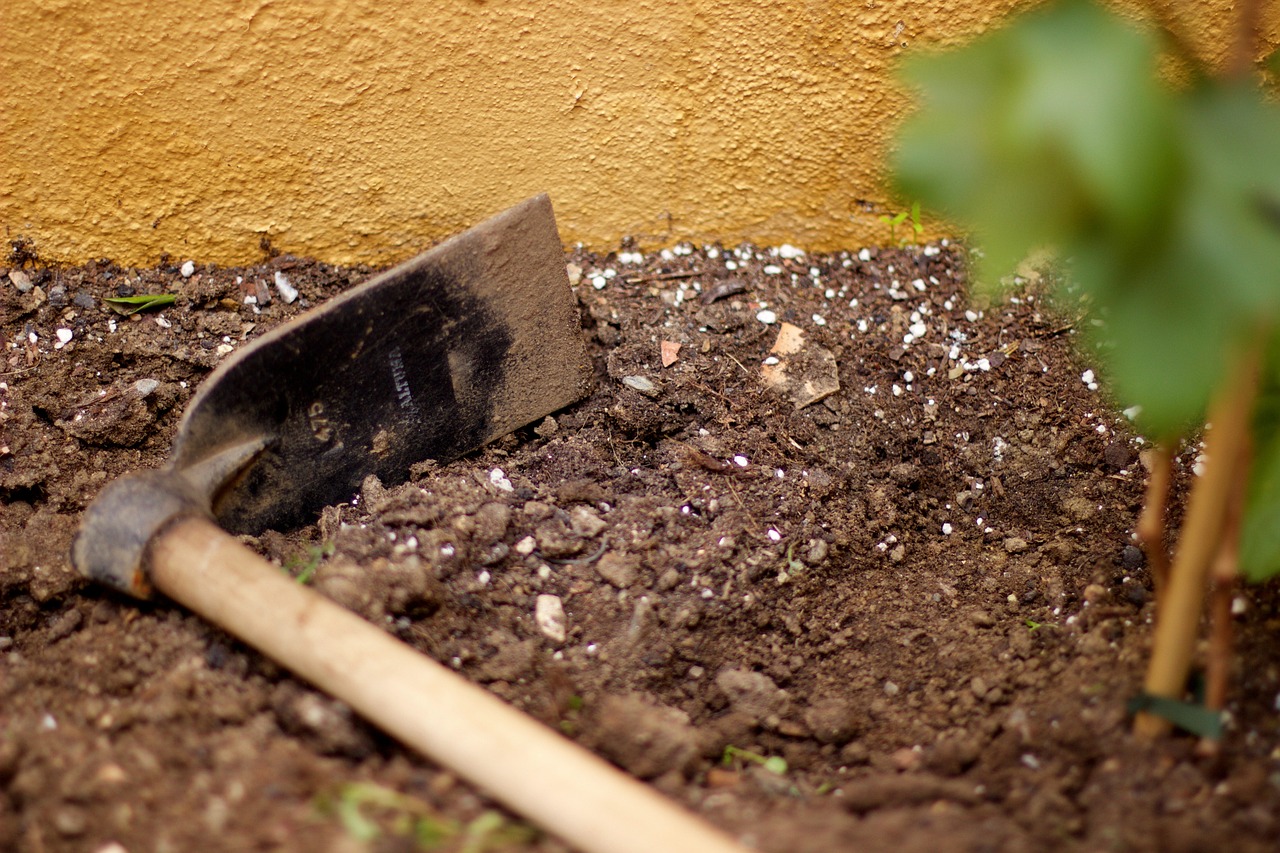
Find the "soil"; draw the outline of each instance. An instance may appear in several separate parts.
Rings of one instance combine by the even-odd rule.
[[[271,531],[245,542],[316,588],[632,773],[763,851],[1276,850],[1280,836],[1280,675],[1273,647],[1280,606],[1274,585],[1239,592],[1237,677],[1224,741],[1215,755],[1184,734],[1150,745],[1131,737],[1125,703],[1139,691],[1155,613],[1150,579],[1131,535],[1144,488],[1143,442],[1082,374],[1092,366],[1071,347],[1076,330],[1031,289],[984,312],[966,297],[962,251],[942,245],[806,256],[790,249],[684,247],[658,255],[627,247],[603,256],[574,250],[566,257],[597,372],[593,396],[456,463],[418,465],[404,485],[367,480],[361,492],[302,529]],[[566,850],[450,773],[400,746],[217,628],[164,601],[136,602],[77,578],[66,556],[82,510],[109,479],[163,463],[180,413],[201,380],[226,353],[371,273],[277,255],[252,268],[122,269],[109,262],[49,269],[18,244],[0,280],[0,849],[35,851],[354,850]],[[125,317],[103,302],[106,297],[176,293],[173,304]],[[534,619],[538,596],[557,596],[566,614],[563,638]],[[1192,444],[1177,459],[1176,518],[1198,449]],[[274,283],[281,275],[302,297],[287,305]]]

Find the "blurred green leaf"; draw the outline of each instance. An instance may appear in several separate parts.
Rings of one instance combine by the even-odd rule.
[[[1082,236],[1102,232],[1120,235],[1129,242],[1146,243],[1158,229],[1176,170],[1176,150],[1170,141],[1173,116],[1170,97],[1156,78],[1156,41],[1150,34],[1083,2],[1067,2],[1027,15],[1015,25],[984,37],[956,52],[914,58],[902,69],[905,80],[919,91],[921,106],[900,131],[893,167],[897,189],[970,228],[986,255],[978,270],[981,284],[992,286],[1031,250],[1049,244],[1068,252]]]
[[[1051,245],[1067,260],[1071,280],[1102,322],[1092,335],[1106,362],[1106,374],[1123,404],[1142,406],[1142,427],[1158,435],[1174,434],[1199,420],[1234,351],[1280,308],[1280,110],[1252,86],[1201,81],[1184,91],[1162,85],[1156,71],[1158,40],[1149,32],[1081,0],[1070,0],[1038,10],[958,51],[912,59],[903,76],[919,90],[921,107],[902,129],[894,165],[897,188],[966,226],[984,255],[976,271],[980,287],[993,288],[1030,251]]]
[[[174,303],[177,295],[171,294],[150,294],[124,297],[110,297],[103,299],[110,307],[119,313],[126,316],[152,309],[166,306]]]

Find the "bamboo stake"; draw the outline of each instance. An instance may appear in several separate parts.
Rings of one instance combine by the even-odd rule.
[[[1256,346],[1240,362],[1233,380],[1222,388],[1211,409],[1204,472],[1192,490],[1187,513],[1164,599],[1158,605],[1154,642],[1144,687],[1147,695],[1179,700],[1184,692],[1203,606],[1210,563],[1219,550],[1234,483],[1245,474],[1241,469],[1245,459],[1242,449],[1248,445],[1253,405],[1258,390],[1260,353]],[[1140,736],[1155,737],[1168,733],[1170,722],[1147,712],[1137,713],[1133,730]]]
[[[1168,583],[1169,569],[1169,559],[1165,544],[1165,522],[1167,501],[1172,479],[1172,465],[1177,441],[1166,440],[1158,443],[1150,455],[1150,471],[1144,497],[1143,508],[1135,532],[1145,552],[1152,579],[1157,606]]]
[[[1206,689],[1205,704],[1210,710],[1220,711],[1225,707],[1229,684],[1234,642],[1234,624],[1232,616],[1232,604],[1239,574],[1239,545],[1248,480],[1247,476],[1238,476],[1233,483],[1221,545],[1211,571],[1210,607],[1211,627],[1206,665]],[[1252,457],[1250,435],[1241,449],[1240,469],[1243,475],[1249,470]]]

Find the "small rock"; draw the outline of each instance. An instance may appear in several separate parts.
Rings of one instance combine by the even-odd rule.
[[[65,805],[58,809],[53,816],[53,825],[57,832],[64,837],[78,837],[86,831],[87,825],[87,816],[83,810],[75,806]]]
[[[976,698],[981,699],[985,697],[989,689],[985,680],[980,676],[975,676],[970,683],[970,689]]]
[[[1140,547],[1133,545],[1127,545],[1122,549],[1121,556],[1121,561],[1123,568],[1127,571],[1134,571],[1143,567],[1146,561],[1144,552]]]
[[[80,292],[75,295],[72,300],[72,304],[77,307],[83,309],[90,309],[95,307],[96,303],[93,297],[86,293]]]
[[[677,708],[654,704],[639,695],[604,696],[594,717],[597,726],[592,738],[597,748],[609,759],[641,779],[652,779],[672,771],[684,772],[698,755],[698,734],[685,713]]]
[[[628,387],[646,396],[655,397],[661,392],[656,384],[644,376],[634,375],[628,375],[621,378],[622,383]]]
[[[566,630],[567,618],[563,607],[563,603],[559,596],[548,594],[541,594],[537,596],[535,608],[535,621],[540,632],[554,643],[561,644],[565,641],[567,634]]]
[[[551,559],[561,559],[570,558],[583,551],[584,541],[572,532],[569,526],[557,516],[538,524],[534,532],[538,549],[544,557]]]
[[[610,584],[620,589],[625,589],[634,584],[638,576],[640,565],[640,558],[636,555],[611,551],[603,555],[595,564],[597,573]],[[676,580],[678,584],[678,575]]]
[[[608,527],[608,523],[601,518],[596,511],[584,505],[579,505],[570,512],[570,526],[573,532],[580,537],[588,539],[593,538]]]
[[[291,682],[285,681],[277,687],[272,697],[272,707],[282,728],[293,735],[307,737],[321,753],[362,759],[373,751],[374,743],[368,732],[357,724],[349,707]]]
[[[187,260],[180,266],[180,274],[185,278],[189,278],[195,273],[195,265],[193,261]]]
[[[510,522],[511,510],[509,506],[503,503],[491,502],[483,505],[477,510],[474,517],[475,525],[473,531],[473,535],[476,541],[485,544],[495,542],[505,535]]]
[[[1009,537],[1003,540],[1003,546],[1006,551],[1011,554],[1021,553],[1027,550],[1028,544],[1026,540],[1018,537]]]
[[[1107,445],[1103,454],[1104,464],[1110,471],[1118,471],[1128,467],[1134,461],[1134,453],[1127,441],[1116,441]]]
[[[986,611],[982,610],[978,610],[971,613],[968,620],[976,627],[981,628],[989,628],[995,625],[996,621],[992,615]]]
[[[914,748],[904,747],[893,752],[891,756],[891,762],[896,769],[903,772],[908,772],[918,769],[922,761],[922,755],[920,751]]]
[[[1095,516],[1098,508],[1096,502],[1082,497],[1069,497],[1062,502],[1062,512],[1075,522],[1087,522]]]
[[[766,724],[772,718],[780,717],[786,710],[790,702],[789,695],[778,687],[774,681],[762,673],[745,670],[728,669],[719,673],[716,678],[716,684],[726,695],[733,710],[749,717],[757,724]]]
[[[820,564],[828,557],[829,547],[825,540],[815,538],[809,540],[807,552],[804,559],[807,564],[812,566],[816,566]]]
[[[291,304],[297,300],[299,296],[298,290],[292,286],[287,277],[283,272],[277,270],[274,275],[274,280],[276,288],[283,302],[287,304]]]
[[[80,611],[72,608],[54,620],[49,629],[47,642],[53,643],[65,638],[75,632],[84,620]]]
[[[1092,604],[1097,604],[1105,600],[1108,596],[1107,588],[1095,583],[1086,586],[1083,592],[1083,596],[1084,600]]]
[[[870,750],[865,744],[859,741],[852,741],[844,746],[840,751],[840,758],[841,762],[850,766],[859,766],[867,764],[870,759]]]
[[[815,738],[821,743],[841,745],[851,740],[861,728],[861,720],[856,707],[852,703],[840,698],[831,697],[816,699],[804,713],[804,720]]]
[[[941,738],[933,748],[926,753],[925,764],[929,769],[944,776],[958,776],[974,764],[980,756],[982,749],[981,742],[976,736],[960,733],[953,736]]]
[[[25,271],[19,270],[11,270],[8,274],[8,278],[18,291],[24,294],[30,292],[33,288],[33,284],[30,277]]]

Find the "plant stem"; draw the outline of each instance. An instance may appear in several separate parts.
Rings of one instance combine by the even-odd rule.
[[[1145,493],[1142,512],[1135,530],[1146,554],[1156,598],[1158,604],[1168,584],[1169,560],[1165,544],[1165,521],[1167,501],[1172,478],[1172,465],[1176,443],[1173,439],[1158,443],[1150,457],[1150,472]]]
[[[1206,667],[1206,691],[1205,704],[1210,710],[1221,711],[1225,706],[1228,689],[1234,642],[1234,625],[1232,617],[1232,603],[1239,571],[1239,544],[1248,480],[1247,474],[1252,460],[1252,436],[1246,436],[1245,445],[1240,451],[1240,473],[1232,484],[1223,534],[1219,550],[1212,567],[1210,597],[1211,629]]]
[[[1242,469],[1249,440],[1252,410],[1259,379],[1260,347],[1254,345],[1240,362],[1233,377],[1220,391],[1210,411],[1211,428],[1206,437],[1206,460],[1203,474],[1192,489],[1187,514],[1164,598],[1159,604],[1152,654],[1144,686],[1147,695],[1181,700],[1185,688],[1201,614],[1210,564],[1220,547],[1234,483],[1245,474]],[[1168,733],[1169,721],[1142,711],[1135,718],[1135,734],[1152,738]]]

